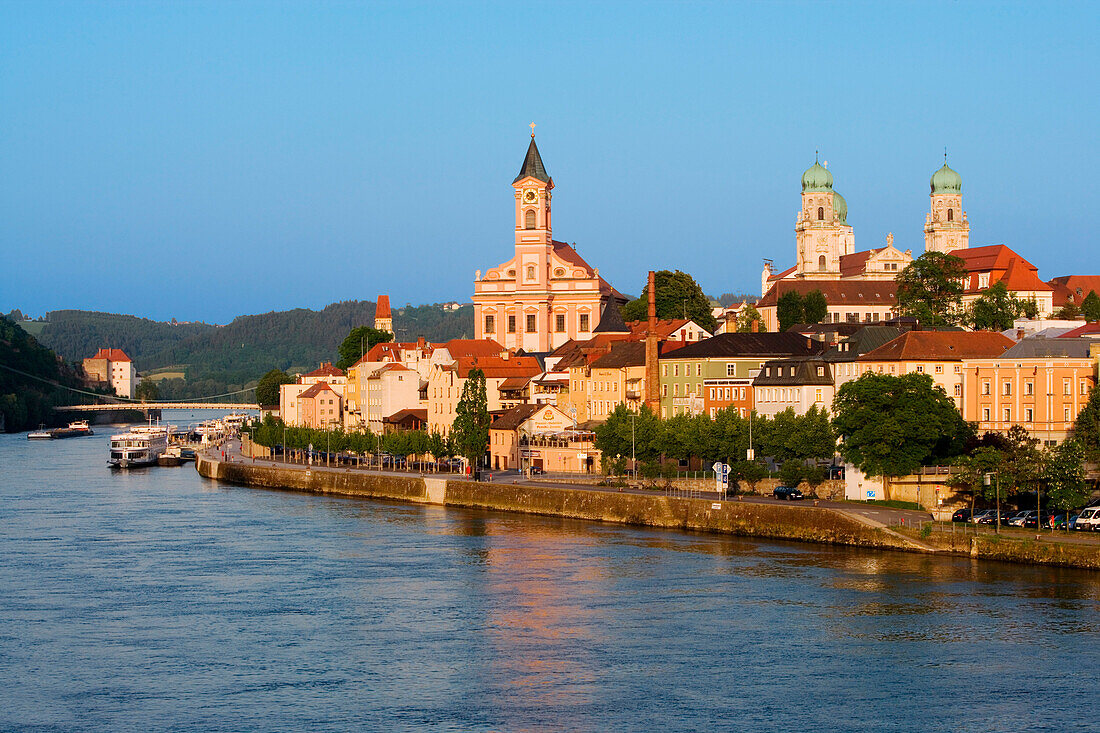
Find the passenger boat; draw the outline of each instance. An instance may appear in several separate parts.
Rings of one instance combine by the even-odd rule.
[[[58,439],[73,437],[89,436],[94,434],[86,420],[81,420],[72,422],[66,428],[59,428],[48,430],[43,430],[41,426],[39,430],[28,434],[28,439],[35,440]]]
[[[29,432],[27,436],[29,440],[49,440],[55,438],[50,430],[44,430],[44,425],[41,425],[38,431]]]
[[[150,426],[134,427],[129,432],[112,436],[108,462],[112,467],[125,468],[153,465],[157,463],[159,456],[167,450],[169,437],[169,426]]]

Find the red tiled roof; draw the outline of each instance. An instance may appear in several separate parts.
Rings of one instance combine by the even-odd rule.
[[[883,248],[878,248],[857,252],[847,255],[840,256],[840,269],[842,277],[846,277],[858,275],[864,272],[867,260],[873,255],[881,252]]]
[[[1062,334],[1056,338],[1071,338],[1091,336],[1100,334],[1100,321],[1093,321]]]
[[[382,318],[391,318],[391,312],[389,299],[388,295],[379,295],[376,303],[375,320]]]
[[[797,265],[791,267],[784,271],[779,273],[773,273],[768,279],[769,282],[774,282],[782,279],[795,272],[797,268]]]
[[[660,320],[657,320],[657,328],[656,333],[659,338],[666,339],[670,337],[673,333],[687,324],[693,322],[689,319],[682,319]],[[644,320],[626,322],[626,325],[630,328],[631,336],[644,338],[647,334],[648,330],[648,321]]]
[[[453,339],[443,344],[452,358],[498,355],[505,350],[503,346],[494,340],[490,339]]]
[[[1008,270],[1009,262],[1012,258],[1020,259],[1023,264],[1029,268],[1038,270],[1033,264],[1005,245],[989,245],[956,250],[952,254],[962,259],[965,267],[969,272],[986,272],[994,270]]]
[[[435,345],[427,342],[422,345],[418,342],[386,342],[376,344],[356,363],[385,361],[387,358],[392,361],[398,362],[402,361],[402,352],[421,348],[426,356],[433,352]]]
[[[373,371],[368,377],[368,379],[377,378],[386,373],[398,371],[409,372],[414,371],[399,363],[389,363]]]
[[[383,419],[383,422],[392,424],[399,423],[410,417],[423,422],[427,422],[427,409],[416,408],[412,409],[403,409]]]
[[[852,281],[791,279],[778,281],[768,291],[766,295],[757,302],[756,307],[771,307],[776,305],[781,295],[792,290],[804,295],[814,290],[819,290],[824,296],[828,305],[875,305],[892,306],[896,304],[897,283],[893,280],[869,281],[856,280]]]
[[[900,361],[939,360],[946,361],[999,356],[1014,345],[1013,340],[1000,333],[983,331],[972,332],[956,331],[909,331],[878,348],[859,356],[859,361]]]
[[[1038,277],[1036,268],[1017,258],[1009,259],[1007,270],[998,281],[1003,283],[1009,291],[1049,291],[1053,289]]]
[[[309,388],[298,395],[298,399],[313,398],[325,390],[335,392],[326,382],[322,381],[310,386]]]
[[[572,246],[565,242],[553,240],[552,244],[554,253],[570,265],[584,270],[587,276],[591,277],[595,275],[595,271],[576,251]],[[604,295],[611,295],[622,302],[626,302],[627,298],[612,287],[607,281],[600,277],[600,292]]]
[[[124,351],[116,348],[102,348],[91,358],[96,359],[106,359],[113,362],[130,362],[132,361]]]
[[[487,378],[525,377],[530,378],[536,376],[542,372],[541,366],[535,357],[520,356],[511,356],[506,360],[497,354],[493,356],[464,356],[456,359],[455,368],[459,377],[464,379],[468,377],[470,371],[475,368],[482,370]]]
[[[1071,301],[1078,305],[1083,301],[1090,291],[1095,291],[1100,297],[1100,276],[1076,275],[1055,277],[1047,283],[1053,290],[1053,306],[1062,307]]]
[[[322,363],[319,368],[303,376],[308,377],[342,377],[346,376],[343,370],[335,367],[330,363]]]

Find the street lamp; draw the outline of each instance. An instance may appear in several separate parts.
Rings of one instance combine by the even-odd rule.
[[[633,476],[635,483],[637,480],[637,470],[635,452],[635,419],[636,415],[632,412],[630,416],[631,417],[632,435],[632,456],[631,454]]]

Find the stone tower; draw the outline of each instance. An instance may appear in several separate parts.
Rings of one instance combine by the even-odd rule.
[[[945,161],[943,167],[934,173],[930,181],[931,195],[930,212],[926,215],[925,232],[925,251],[947,253],[967,248],[969,243],[969,225],[966,213],[961,207],[961,176],[948,166],[945,153]]]
[[[797,276],[818,279],[840,279],[840,256],[854,253],[854,234],[851,226],[847,224],[847,205],[845,199],[833,189],[833,176],[825,167],[815,160],[815,164],[805,171],[802,177],[802,207],[796,219],[797,259]]]
[[[377,330],[393,333],[393,323],[388,295],[379,295],[376,304],[376,311],[374,321],[374,328]]]

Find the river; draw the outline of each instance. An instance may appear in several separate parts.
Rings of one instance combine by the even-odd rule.
[[[1092,698],[1100,672],[1100,573],[620,527],[573,521],[248,489],[203,480],[191,466],[112,472],[105,465],[110,427],[97,426],[95,437],[32,443],[22,434],[0,436],[0,730],[171,730],[175,731],[392,730],[1085,731],[1100,728]]]

